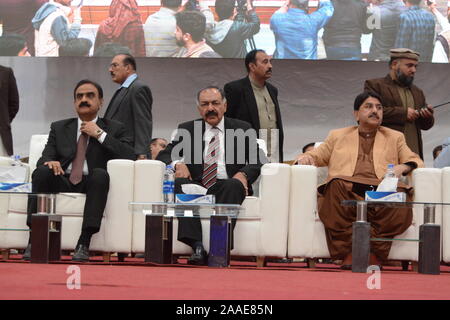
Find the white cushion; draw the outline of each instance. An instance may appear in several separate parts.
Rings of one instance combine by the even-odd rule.
[[[443,238],[442,248],[443,254],[442,258],[444,262],[450,262],[450,206],[448,205],[442,207],[443,212],[442,215],[442,225],[441,234]],[[442,202],[446,203],[450,203],[450,167],[446,167],[442,169]]]

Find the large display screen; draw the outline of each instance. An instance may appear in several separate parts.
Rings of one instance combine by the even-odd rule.
[[[137,57],[187,57],[244,58],[246,53],[255,48],[264,50],[276,59],[310,59],[388,61],[390,48],[408,48],[419,52],[421,61],[447,63],[449,59],[450,27],[447,16],[447,0],[386,0],[187,0],[25,0],[1,0],[0,5],[0,56],[26,55],[50,57],[67,56],[110,56],[117,52],[128,52]],[[25,42],[26,50],[22,47]]]

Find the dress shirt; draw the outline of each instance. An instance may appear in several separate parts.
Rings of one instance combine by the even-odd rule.
[[[228,175],[226,170],[225,155],[225,135],[224,120],[223,117],[217,126],[213,127],[206,122],[205,123],[205,130],[203,138],[205,142],[204,155],[204,159],[206,158],[208,150],[209,145],[212,138],[216,133],[217,129],[218,131],[219,141],[218,160],[217,175],[217,179],[228,179]]]
[[[323,28],[333,15],[334,9],[332,3],[328,0],[323,0],[319,2],[319,7],[316,11],[309,14],[305,10],[297,8],[289,8],[286,13],[278,11],[274,13],[270,19],[270,27],[274,33],[275,37],[276,49],[274,54],[274,58],[287,59],[317,59],[318,31]]]
[[[132,84],[134,80],[136,80],[138,76],[137,75],[135,72],[134,74],[130,75],[122,84],[119,89],[122,88],[127,88]]]

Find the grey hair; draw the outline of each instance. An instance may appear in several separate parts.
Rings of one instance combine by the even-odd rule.
[[[200,95],[203,91],[211,89],[216,89],[220,93],[222,100],[223,103],[227,102],[226,101],[225,93],[224,93],[223,89],[220,88],[216,86],[208,86],[199,90],[197,94],[196,99],[197,106],[199,106],[200,105],[199,98]]]

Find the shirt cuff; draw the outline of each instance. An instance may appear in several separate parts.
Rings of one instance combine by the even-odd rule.
[[[97,140],[98,140],[102,145],[106,137],[107,133],[103,131],[103,132]]]

